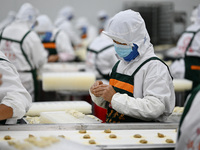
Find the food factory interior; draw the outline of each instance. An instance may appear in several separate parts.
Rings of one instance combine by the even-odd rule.
[[[0,0],[0,127],[0,150],[64,150],[68,149],[75,150],[185,150],[196,150],[200,148],[200,28],[200,0],[103,0],[99,1],[89,0],[19,0]]]

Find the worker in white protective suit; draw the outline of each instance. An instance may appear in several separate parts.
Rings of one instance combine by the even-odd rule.
[[[0,31],[2,29],[11,23],[15,20],[16,13],[13,11],[9,11],[8,15],[5,19],[0,22]]]
[[[93,102],[102,107],[107,108],[107,114],[106,123],[131,122],[156,121],[165,121],[172,112],[175,105],[175,94],[172,79],[167,65],[154,55],[153,45],[150,43],[150,39],[143,19],[139,13],[131,10],[126,10],[120,12],[110,19],[108,23],[107,31],[101,31],[112,39],[114,44],[115,50],[120,59],[115,65],[112,70],[109,77],[109,85],[104,84],[102,81],[96,81],[91,87],[89,91]]]
[[[200,4],[198,7],[198,17],[195,23],[189,26],[181,37],[182,38],[178,41],[182,41],[182,44],[179,45],[183,48],[180,54],[182,55],[182,59],[177,60],[172,63],[170,67],[171,72],[173,77],[181,79],[182,78],[188,79],[192,81],[193,81],[193,88],[200,84],[200,39]]]
[[[65,32],[69,37],[74,48],[81,46],[81,40],[77,33],[76,33],[71,21],[74,17],[74,9],[72,7],[68,6],[67,6],[63,8],[59,11],[57,19],[55,21],[55,26],[64,31],[65,31]]]
[[[19,75],[15,67],[0,50],[0,72],[2,76],[1,75],[0,96],[0,124],[13,124],[17,123],[17,120],[22,118],[29,109],[31,105],[32,99],[30,95],[26,89],[25,89],[20,80]]]
[[[86,19],[88,18],[82,17],[81,17],[77,19],[76,22],[75,26],[78,31],[79,35],[82,40],[87,40],[88,42],[86,43],[89,43],[97,37],[98,33],[96,27],[95,27],[89,23],[90,22]]]
[[[74,60],[75,56],[74,50],[73,49],[69,38],[66,34],[65,32],[60,29],[54,27],[52,22],[48,16],[46,15],[41,15],[36,18],[37,24],[34,29],[38,34],[42,42],[44,47],[48,52],[48,62],[63,62],[70,61]]]
[[[80,59],[79,60],[85,61],[86,59],[86,54],[88,45],[92,42],[91,41],[95,39],[96,36],[97,38],[98,33],[96,28],[92,25],[91,25],[87,19],[88,18],[82,17],[81,17],[77,19],[75,26],[77,30],[82,42],[80,47],[76,49],[75,54],[76,52],[76,56]]]
[[[200,101],[200,85],[198,85],[191,93],[187,98],[187,100],[185,104],[183,113],[180,120],[178,131],[176,146],[175,150],[189,150],[189,149],[193,150],[198,150],[200,146],[200,116],[199,118],[200,111],[199,107]]]
[[[187,50],[189,45],[193,44],[195,45],[194,41],[192,41],[194,34],[198,29],[199,24],[198,7],[193,11],[191,18],[192,24],[186,28],[186,29],[182,34],[179,39],[175,47],[172,48],[166,51],[168,52],[165,53],[165,57],[169,59],[175,60],[177,59],[184,58],[185,54],[185,53]],[[191,43],[192,42],[194,43]]]
[[[104,30],[105,25],[107,22],[109,18],[109,17],[106,11],[104,10],[100,10],[97,15],[98,20],[99,24],[98,26],[99,34]]]
[[[21,7],[18,13],[17,12],[16,20],[11,24],[5,28],[4,29],[0,34],[0,48],[3,53],[7,56],[11,63],[13,63],[19,73],[21,81],[24,86],[32,96],[33,100],[37,100],[37,72],[36,74],[37,69],[41,67],[43,64],[47,62],[47,52],[45,51],[40,39],[37,34],[33,31],[31,29],[36,19],[38,12],[31,4],[27,3],[26,3],[21,6]]]
[[[103,80],[101,81],[105,84],[109,84],[109,73],[111,72],[112,68],[117,61],[118,59],[115,54],[116,54],[113,43],[112,39],[111,39],[103,33],[102,33],[94,39],[89,45],[87,49],[86,62],[86,71],[93,72],[95,73],[97,81],[98,80]]]

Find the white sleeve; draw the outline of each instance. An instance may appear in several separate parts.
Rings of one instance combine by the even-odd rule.
[[[33,30],[30,34],[28,34],[24,41],[23,45],[25,48],[23,49],[28,49],[30,50],[31,58],[32,62],[36,68],[39,68],[46,63],[47,63],[48,59],[47,61],[48,54],[46,50],[44,48],[41,42],[41,41],[38,36]]]
[[[91,93],[90,89],[89,92],[89,93],[93,102],[97,105],[103,108],[106,108],[106,101],[101,97],[97,97]]]
[[[19,76],[15,68],[11,63],[4,61],[0,61],[0,73],[2,73],[2,80],[3,82],[1,86],[0,87],[0,98],[1,104],[3,104],[12,108],[13,110],[13,118],[19,119],[22,118],[29,109],[31,105],[32,100],[30,95],[27,91],[23,86],[19,78]]]
[[[59,57],[59,61],[69,61],[74,59],[75,57],[75,53],[72,47],[69,37],[62,31],[60,31],[57,36],[56,41],[56,48],[58,52]]]
[[[183,59],[179,59],[181,60],[177,60],[172,63],[169,68],[171,73],[173,77],[173,78],[178,79],[183,79],[185,74],[185,63]]]
[[[165,109],[165,105],[157,98],[152,96],[147,96],[143,98],[135,98],[131,97],[126,94],[115,93],[113,97],[111,102],[112,106],[112,108],[116,110],[120,113],[122,113],[129,116],[137,118],[140,118],[144,120],[150,120],[146,118],[154,119],[158,117],[163,113]],[[158,108],[160,109],[157,109]]]

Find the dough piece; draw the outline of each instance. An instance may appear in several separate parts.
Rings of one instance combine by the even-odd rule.
[[[4,135],[4,140],[11,140],[11,136],[7,135],[5,137]]]
[[[29,138],[23,140],[27,142],[28,142],[38,147],[42,148],[47,147],[53,144],[54,143],[61,141],[57,138],[52,136],[48,136],[50,137],[40,137],[40,139],[35,138],[37,137],[33,137]]]
[[[164,138],[166,136],[164,134],[160,133],[159,133],[156,135],[160,138]]]
[[[141,144],[146,144],[147,142],[147,140],[143,139],[139,141]]]
[[[139,134],[136,134],[135,133],[134,138],[140,138],[143,137]]]
[[[30,135],[29,133],[29,138],[31,138],[35,136],[31,134]]]
[[[90,135],[88,134],[87,134],[82,137],[85,139],[90,139]]]
[[[95,140],[89,140],[89,144],[96,144]]]
[[[65,138],[65,136],[63,135],[58,135],[58,137]]]
[[[111,133],[111,130],[109,129],[105,129],[104,132],[107,133]]]
[[[27,142],[13,141],[8,141],[8,145],[15,147],[17,150],[31,150],[32,149],[32,145],[31,144]]]
[[[173,143],[175,142],[171,139],[166,139],[166,143]]]
[[[79,130],[79,133],[83,134],[88,132],[85,130]]]
[[[118,137],[114,134],[110,134],[109,137],[112,138],[116,138]]]

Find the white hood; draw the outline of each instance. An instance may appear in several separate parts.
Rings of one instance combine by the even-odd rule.
[[[149,47],[153,45],[150,42],[150,38],[148,33],[146,29],[145,23],[143,19],[139,13],[131,10],[130,9],[128,10],[122,11],[120,12],[110,19],[106,27],[106,31],[101,31],[105,34],[114,40],[119,42],[121,43],[125,43],[129,45],[131,45],[134,43],[138,45],[138,51],[141,57],[143,55],[148,48]]]
[[[74,16],[74,9],[73,8],[69,6],[66,6],[64,7],[59,11],[56,19],[54,23],[55,26],[58,27],[63,23],[66,21],[71,21],[69,20],[70,16]]]
[[[83,27],[86,27],[86,29],[89,25],[89,23],[87,19],[88,18],[82,17],[81,17],[77,19],[75,26],[78,30],[79,29]]]
[[[108,15],[106,11],[104,10],[100,10],[97,15],[98,18],[108,17]]]
[[[22,5],[19,11],[16,16],[16,19],[21,21],[25,21],[30,23],[33,24],[35,22],[37,15],[38,17],[39,11],[30,4],[28,3],[26,3]]]
[[[198,12],[198,8],[195,8],[192,12],[190,19],[191,22],[193,23],[197,21]]]
[[[72,8],[73,7],[67,6],[63,8],[59,11],[58,16],[59,17],[64,17],[66,19],[70,18],[69,17],[74,15],[74,9]]]
[[[42,15],[38,16],[36,20],[37,22],[37,24],[35,28],[33,29],[37,32],[51,32],[52,31],[54,27],[52,22],[48,16],[46,15]]]

